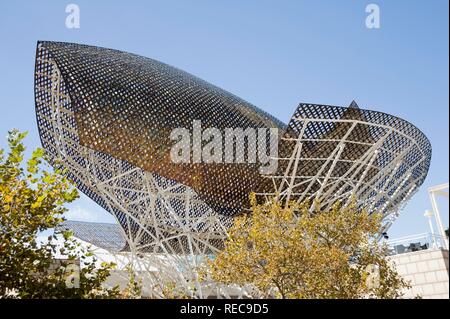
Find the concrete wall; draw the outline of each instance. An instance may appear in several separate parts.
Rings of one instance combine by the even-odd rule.
[[[419,251],[395,255],[389,257],[394,263],[398,273],[411,283],[412,288],[405,292],[405,298],[412,298],[419,295],[423,298],[444,299],[449,299],[449,255],[447,250],[435,249],[428,249]]]

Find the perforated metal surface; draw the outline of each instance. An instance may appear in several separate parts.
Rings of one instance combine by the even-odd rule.
[[[354,101],[350,107],[312,104],[300,104],[290,121],[282,143],[278,175],[271,176],[281,197],[301,201],[305,199],[317,199],[323,208],[327,208],[338,199],[345,204],[353,195],[361,207],[369,211],[382,213],[385,218],[385,229],[387,229],[397,216],[400,209],[424,181],[429,168],[431,156],[431,145],[423,133],[410,123],[397,117],[379,112],[360,109]]]
[[[258,188],[264,181],[259,178],[258,163],[211,163],[207,166],[202,163],[174,164],[170,158],[170,150],[174,143],[170,138],[170,134],[174,128],[187,128],[192,135],[193,120],[201,120],[202,129],[216,128],[223,132],[227,128],[284,128],[283,124],[271,116],[239,98],[185,72],[148,58],[113,50],[88,46],[63,43],[43,42],[41,47],[38,68],[43,68],[42,73],[50,74],[48,59],[54,61],[58,68],[64,83],[61,94],[62,98],[70,99],[71,109],[74,114],[74,126],[79,144],[124,161],[139,168],[177,181],[194,189],[205,202],[219,213],[233,215],[240,212],[244,204],[248,202],[248,194]],[[38,86],[46,86],[45,77],[40,75],[36,80]],[[235,153],[246,154],[247,148],[236,148]],[[40,126],[45,125],[41,120]]]
[[[59,231],[71,231],[75,237],[93,245],[111,252],[116,252],[122,250],[126,244],[126,241],[123,235],[120,225],[110,223],[88,222],[66,220],[55,229]]]

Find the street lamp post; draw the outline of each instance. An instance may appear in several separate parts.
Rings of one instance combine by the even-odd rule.
[[[437,244],[432,221],[433,212],[429,210],[426,210],[424,214],[424,216],[428,218],[428,223],[430,228],[430,232],[433,245],[434,248],[437,248]]]
[[[430,199],[433,209],[437,226],[441,237],[442,237],[442,244],[444,249],[448,250],[448,243],[443,225],[441,219],[436,199],[436,195],[440,195],[448,198],[448,192],[449,184],[447,183],[445,184],[439,185],[432,187],[429,188],[428,191]]]

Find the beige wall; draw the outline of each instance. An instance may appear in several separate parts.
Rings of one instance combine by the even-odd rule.
[[[449,299],[449,256],[447,250],[435,249],[428,249],[420,251],[395,255],[389,257],[394,263],[399,274],[409,281],[412,286],[405,294],[405,298],[412,298],[419,294],[422,298],[445,299]]]

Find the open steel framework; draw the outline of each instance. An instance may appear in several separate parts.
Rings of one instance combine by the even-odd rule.
[[[431,155],[431,147],[426,137],[410,123],[388,114],[360,109],[354,102],[348,107],[308,104],[300,104],[287,126],[266,113],[237,97],[187,73],[153,60],[118,51],[82,45],[39,41],[37,49],[35,79],[36,114],[42,143],[53,164],[64,167],[78,188],[116,217],[127,243],[119,253],[138,269],[153,294],[163,296],[165,286],[172,282],[192,296],[202,298],[209,295],[228,296],[227,287],[220,287],[212,283],[198,282],[198,270],[204,260],[220,250],[234,216],[246,208],[249,193],[254,190],[262,201],[276,196],[283,201],[317,199],[325,209],[337,199],[344,202],[353,195],[361,206],[369,210],[383,212],[386,230],[397,216],[400,209],[422,183],[427,173]],[[206,127],[229,128],[278,128],[280,137],[277,173],[261,176],[258,163],[240,164],[173,164],[168,157],[171,144],[169,136],[171,130],[178,127],[190,128],[194,119],[200,119]],[[236,149],[235,153],[244,153],[246,149]]]
[[[442,222],[438,202],[436,197],[441,196],[448,199],[449,197],[449,183],[445,183],[428,188],[428,191],[433,210],[435,218],[436,224],[437,225],[439,234],[443,240],[443,248],[449,250],[448,238],[445,232]]]
[[[266,196],[277,196],[282,200],[291,200],[302,201],[307,199],[319,201],[321,208],[327,209],[338,200],[346,204],[353,196],[361,207],[370,212],[377,212],[383,214],[385,232],[395,220],[402,207],[418,189],[427,175],[431,157],[431,147],[427,138],[415,126],[400,118],[379,112],[360,109],[353,101],[349,107],[311,104],[300,104],[293,116],[281,143],[283,147],[281,155],[278,159],[280,168],[277,174],[267,177],[273,181],[274,191],[260,194]]]

